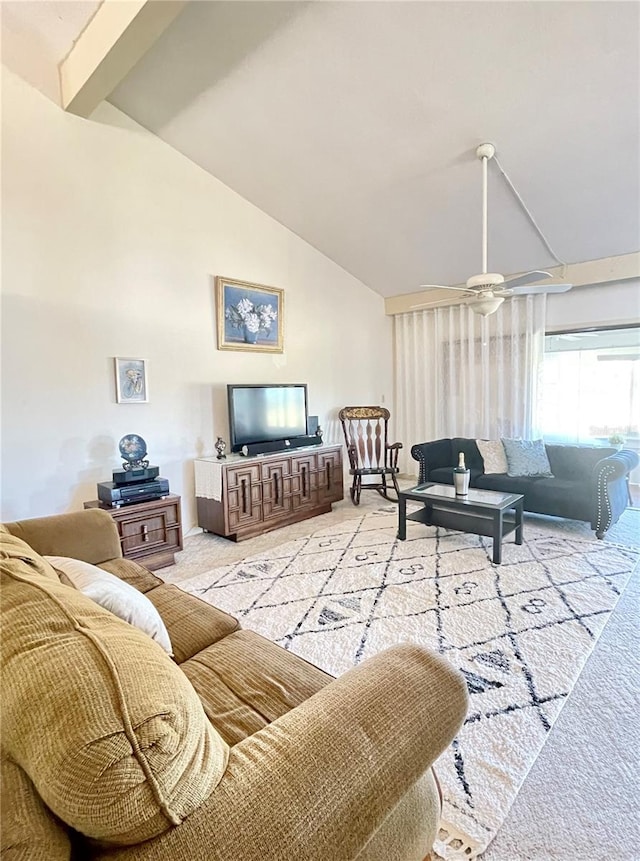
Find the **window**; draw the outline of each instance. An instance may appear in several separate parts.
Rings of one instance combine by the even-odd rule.
[[[540,426],[545,440],[551,442],[602,444],[607,445],[619,436],[629,448],[636,448],[640,440],[640,327],[586,330],[545,334],[545,351],[543,360]]]

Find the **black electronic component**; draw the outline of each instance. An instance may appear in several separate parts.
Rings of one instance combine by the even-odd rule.
[[[113,507],[160,498],[169,494],[169,483],[167,479],[159,477],[152,481],[144,482],[138,482],[128,485],[117,485],[113,482],[103,482],[97,484],[98,499],[102,503]]]

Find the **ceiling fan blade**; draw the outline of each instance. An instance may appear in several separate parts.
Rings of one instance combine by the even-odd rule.
[[[453,304],[454,305],[459,304],[456,296],[455,300],[452,298],[451,300],[441,299],[440,300],[428,303],[421,303],[410,306],[410,310],[417,310],[434,307],[448,307]],[[472,293],[467,295],[471,297]]]
[[[428,308],[433,307],[440,306],[442,302],[432,302],[430,303],[422,303],[410,306],[410,310],[419,310]]]
[[[552,274],[546,271],[534,270],[520,275],[506,278],[504,283],[511,288],[525,285],[535,283],[544,279],[553,277]]]
[[[444,285],[426,284],[421,284],[419,288],[432,289],[430,288],[437,289],[444,289],[448,290],[461,291],[467,293],[470,291],[466,288],[461,287]]]
[[[550,294],[555,293],[562,293],[570,291],[573,285],[564,283],[557,283],[559,284],[533,285],[528,287],[524,286],[512,288],[510,290],[511,295],[517,296],[522,295]]]

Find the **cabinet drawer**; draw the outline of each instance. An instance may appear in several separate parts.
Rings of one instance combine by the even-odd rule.
[[[274,476],[286,477],[290,475],[292,466],[290,458],[281,458],[283,459],[273,460],[261,463],[261,480],[264,482],[270,482]]]
[[[331,452],[321,453],[318,456],[318,467],[320,471],[324,471],[327,465],[331,465],[333,468],[342,467],[342,455],[340,451],[335,451]]]
[[[116,508],[105,508],[116,523],[124,558],[134,559],[152,570],[174,563],[174,553],[183,548],[180,509],[180,497],[172,494],[161,499],[132,504]],[[98,501],[84,502],[84,508],[102,507]]]
[[[291,461],[291,471],[293,475],[300,474],[304,472],[315,472],[318,467],[317,455],[314,453],[309,454],[292,456]]]
[[[252,503],[245,509],[241,508],[229,509],[227,517],[228,532],[232,533],[243,527],[253,524],[260,523],[263,519],[261,503]]]
[[[262,518],[262,489],[260,483],[252,483],[246,476],[242,475],[239,478],[239,485],[228,489],[226,497],[227,522],[228,532],[234,532],[240,527],[259,522]]]
[[[131,551],[156,549],[161,544],[178,548],[180,544],[175,513],[175,508],[153,513],[146,513],[139,516],[130,516],[125,520],[118,521],[118,525],[123,553],[126,557]]]
[[[268,519],[286,514],[292,510],[292,479],[289,474],[290,462],[285,463],[279,462],[263,466],[262,497],[264,519]]]
[[[321,453],[318,457],[318,491],[320,501],[324,501],[329,502],[341,500],[344,494],[343,489],[343,468],[341,451],[335,451],[333,452]]]
[[[292,476],[291,481],[291,493],[294,507],[304,507],[318,504],[318,475],[315,471],[311,472],[306,469],[302,469],[300,474]]]
[[[243,483],[251,485],[258,485],[261,479],[260,463],[248,463],[227,468],[224,473],[226,485],[226,489],[240,488]]]

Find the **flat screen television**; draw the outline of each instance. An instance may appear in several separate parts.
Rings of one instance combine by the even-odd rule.
[[[231,447],[232,452],[240,451],[244,445],[282,441],[306,435],[308,414],[307,391],[307,384],[240,385],[231,384],[227,385]]]

